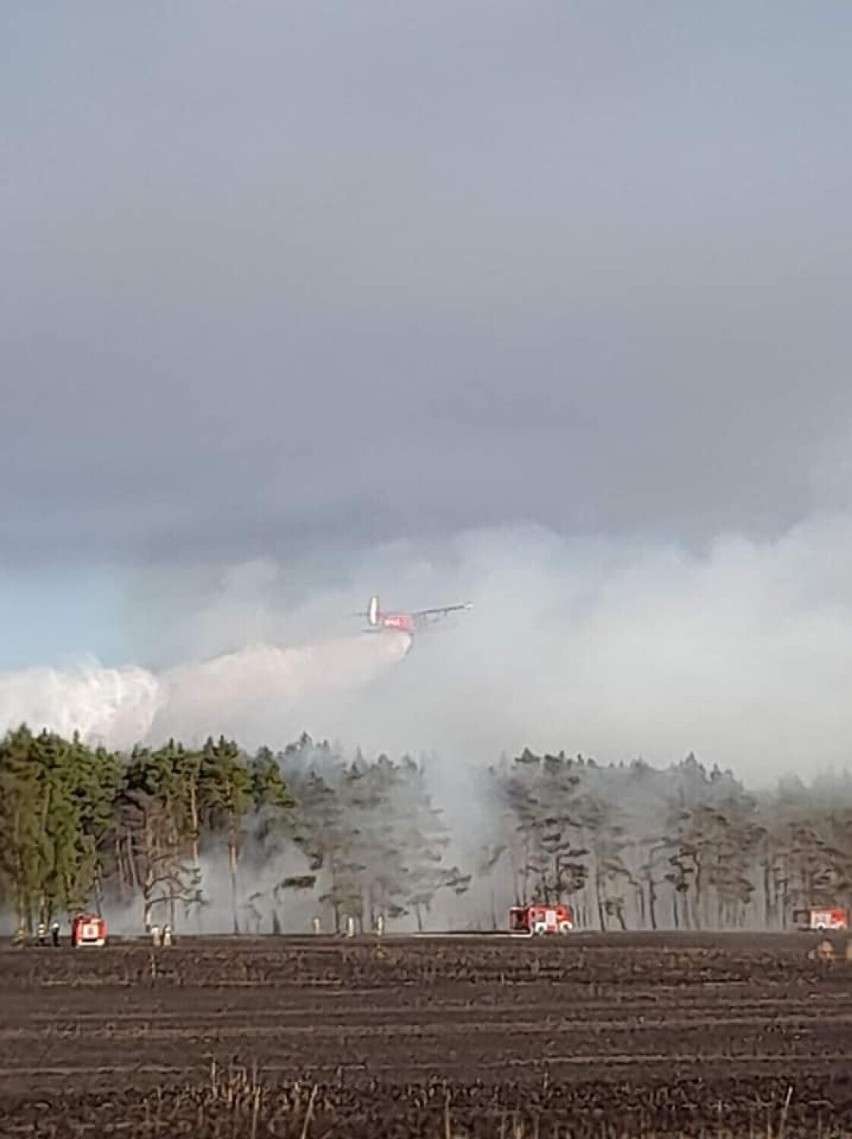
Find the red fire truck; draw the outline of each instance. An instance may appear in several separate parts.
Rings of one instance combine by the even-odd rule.
[[[551,904],[533,903],[528,905],[512,907],[509,912],[509,928],[511,933],[526,936],[569,933],[574,927],[574,917],[570,906],[563,904]]]
[[[841,907],[813,907],[796,912],[795,919],[799,929],[807,931],[830,931],[847,930],[849,922],[848,910]]]
[[[71,926],[71,943],[72,947],[93,946],[101,947],[106,944],[107,936],[106,924],[103,918],[89,914],[78,914],[73,918]]]

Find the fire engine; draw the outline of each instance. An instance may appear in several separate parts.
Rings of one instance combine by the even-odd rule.
[[[73,947],[90,946],[103,947],[106,943],[107,937],[106,924],[103,918],[89,914],[80,914],[73,917],[71,931],[71,943]]]
[[[812,907],[805,910],[797,911],[796,918],[799,929],[814,931],[846,930],[848,926],[848,912],[845,908],[837,907]]]
[[[527,905],[512,907],[509,912],[509,927],[511,933],[529,936],[548,934],[564,934],[570,932],[574,926],[573,912],[569,906],[562,904],[548,904],[535,903]]]

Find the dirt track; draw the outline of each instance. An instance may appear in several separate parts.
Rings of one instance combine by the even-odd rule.
[[[0,1030],[0,1134],[105,1135],[113,1124],[123,1136],[410,1135],[554,1135],[582,1137],[762,1135],[785,1129],[786,1138],[852,1134],[852,963],[823,966],[805,958],[814,941],[807,936],[577,935],[557,941],[474,938],[337,942],[323,939],[191,940],[154,952],[145,944],[116,945],[105,949],[33,948],[0,950],[4,1018]]]

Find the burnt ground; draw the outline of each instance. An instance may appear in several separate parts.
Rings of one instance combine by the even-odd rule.
[[[114,944],[104,949],[9,947],[0,950],[0,1135],[75,1135],[265,1137],[492,1136],[504,1139],[558,1135],[575,1139],[752,1136],[800,1139],[852,1134],[852,965],[841,958],[832,966],[807,959],[816,940],[808,935],[574,935],[558,939],[475,937],[336,941],[322,938],[189,939],[156,951],[145,943]]]

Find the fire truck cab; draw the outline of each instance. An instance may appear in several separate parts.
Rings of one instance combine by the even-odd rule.
[[[573,912],[569,906],[562,904],[553,905],[534,903],[523,906],[512,907],[509,912],[509,927],[511,933],[527,936],[534,936],[548,934],[566,934],[574,928]]]
[[[71,929],[71,943],[73,947],[92,946],[103,947],[106,943],[107,937],[106,924],[103,918],[89,914],[80,914],[73,917]]]

